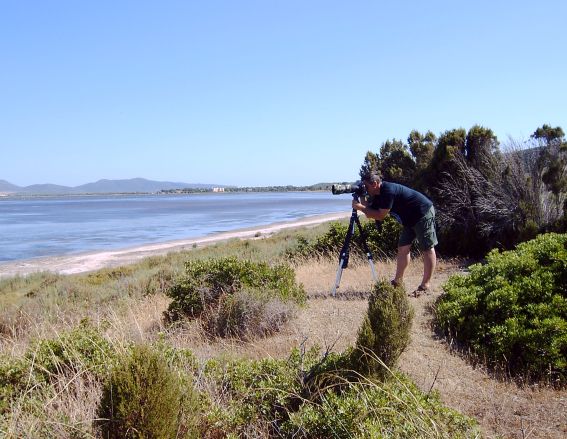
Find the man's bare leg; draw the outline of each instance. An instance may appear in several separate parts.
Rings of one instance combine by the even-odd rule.
[[[430,249],[423,251],[422,255],[423,259],[424,269],[423,278],[420,286],[429,290],[430,286],[430,282],[436,266],[436,253],[434,247],[430,248]]]
[[[402,246],[398,247],[396,273],[394,278],[394,282],[398,285],[403,285],[403,277],[406,269],[409,264],[410,260],[410,254],[411,244],[406,246]]]

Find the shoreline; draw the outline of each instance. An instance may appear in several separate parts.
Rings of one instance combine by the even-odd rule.
[[[60,274],[74,274],[94,271],[99,269],[131,264],[137,262],[146,257],[164,255],[168,253],[192,249],[195,246],[209,245],[233,239],[254,239],[260,237],[267,237],[283,230],[317,225],[327,222],[347,218],[351,212],[340,212],[306,217],[298,220],[279,222],[265,225],[212,234],[207,236],[177,240],[107,251],[94,251],[69,255],[44,257],[0,263],[0,278],[22,275],[24,276],[38,272],[52,272]]]

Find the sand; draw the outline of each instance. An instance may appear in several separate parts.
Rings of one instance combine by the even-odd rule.
[[[130,264],[146,257],[166,254],[170,252],[186,250],[199,246],[208,245],[232,239],[251,239],[270,236],[284,229],[314,226],[325,222],[338,220],[350,216],[350,211],[330,214],[312,216],[293,221],[276,223],[257,227],[219,233],[203,237],[171,241],[109,251],[100,251],[62,256],[45,257],[0,263],[0,278],[17,275],[24,275],[47,271],[62,274],[72,274],[86,272],[104,268]]]

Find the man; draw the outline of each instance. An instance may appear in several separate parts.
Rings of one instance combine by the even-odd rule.
[[[418,287],[409,295],[417,297],[424,293],[430,292],[430,283],[436,264],[436,255],[434,247],[438,243],[435,230],[435,211],[432,202],[421,193],[400,184],[382,181],[378,174],[367,174],[362,176],[362,181],[370,197],[369,201],[364,200],[360,202],[353,200],[352,207],[357,210],[362,212],[369,218],[381,221],[389,214],[395,217],[404,226],[400,235],[398,245],[396,274],[391,283],[396,286],[403,286],[403,279],[404,273],[410,261],[410,251],[412,243],[417,238],[422,252],[424,268],[422,281]]]

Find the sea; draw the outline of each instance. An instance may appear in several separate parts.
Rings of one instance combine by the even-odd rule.
[[[203,237],[218,233],[282,222],[298,220],[317,215],[350,211],[351,199],[346,195],[335,196],[328,192],[270,192],[228,193],[224,192],[168,195],[121,195],[41,197],[0,197],[0,262],[23,260],[51,256],[61,256],[93,251],[105,251],[176,240]]]

